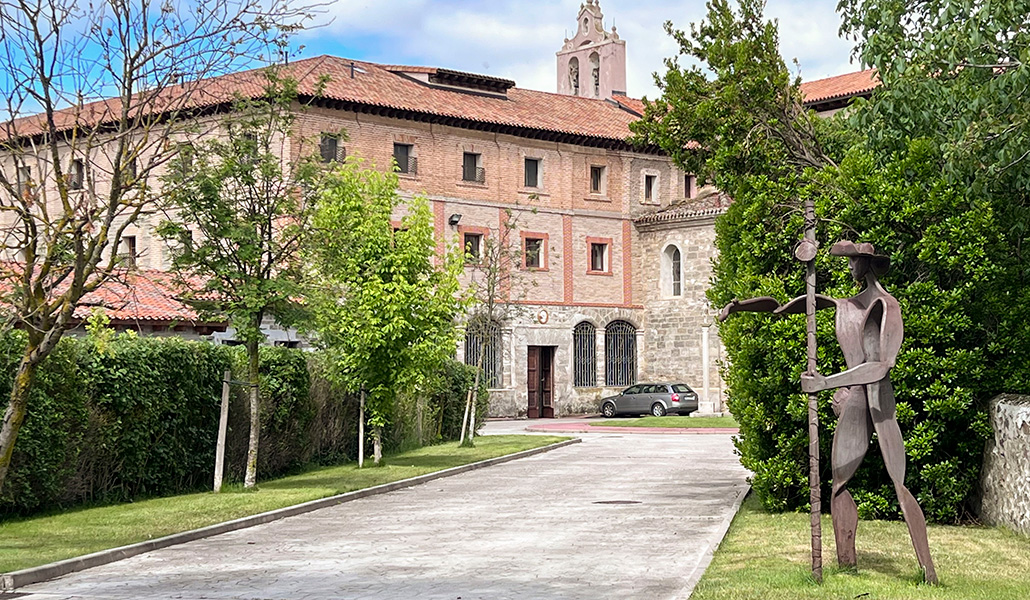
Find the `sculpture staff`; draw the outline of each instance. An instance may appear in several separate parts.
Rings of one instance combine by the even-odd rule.
[[[831,508],[839,565],[846,567],[856,567],[855,535],[858,519],[857,507],[847,488],[847,483],[854,475],[868,450],[871,433],[875,430],[886,466],[893,483],[926,583],[937,583],[937,578],[929,549],[924,515],[915,498],[905,486],[905,447],[896,418],[894,393],[888,372],[894,365],[903,340],[903,325],[899,303],[880,285],[879,278],[889,269],[889,258],[876,253],[872,244],[840,241],[831,248],[830,255],[848,257],[851,273],[856,282],[867,284],[858,295],[839,300],[817,294],[816,309],[836,307],[836,332],[848,369],[828,377],[815,372],[802,375],[802,390],[810,393],[837,388],[833,401],[833,409],[839,418],[834,434],[831,461],[833,476]],[[802,296],[781,306],[775,299],[768,297],[732,302],[723,309],[720,320],[735,312],[772,312],[778,315],[804,312],[806,297]]]

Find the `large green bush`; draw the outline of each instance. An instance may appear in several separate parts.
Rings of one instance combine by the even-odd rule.
[[[1030,162],[999,167],[1008,155],[956,153],[954,139],[941,138],[936,126],[964,112],[959,122],[986,124],[982,108],[998,100],[988,83],[1024,90],[1026,70],[980,74],[959,86],[976,97],[973,103],[946,89],[954,77],[938,77],[942,65],[925,65],[930,75],[896,61],[878,64],[886,85],[848,113],[826,120],[804,109],[797,81],[780,56],[777,25],[765,19],[761,0],[711,0],[705,20],[685,32],[668,28],[691,64],[668,60],[660,101],[647,105],[645,118],[633,126],[639,141],[659,145],[687,171],[707,180],[734,199],[732,206],[716,223],[718,255],[709,300],[720,306],[733,300],[771,295],[781,302],[804,293],[803,267],[791,254],[803,233],[801,210],[805,198],[814,198],[819,218],[818,290],[834,297],[850,297],[860,289],[850,279],[845,259],[827,256],[830,244],[842,239],[873,243],[892,259],[893,269],[881,282],[899,300],[905,324],[905,341],[891,375],[898,402],[897,416],[907,450],[906,483],[933,522],[963,519],[976,488],[988,426],[985,403],[998,392],[1024,392],[1030,383],[1030,255],[1025,250],[1030,218],[1024,185],[1012,185],[1013,177]],[[737,446],[743,464],[753,471],[752,485],[765,507],[776,510],[808,508],[807,406],[798,381],[806,363],[804,317],[745,313],[731,316],[719,329],[728,354],[724,372],[731,410],[741,425]],[[861,468],[849,486],[864,517],[898,516],[897,500],[874,441]],[[819,370],[826,375],[844,370],[831,310],[818,316]],[[898,28],[895,12],[908,12],[910,4],[892,3],[889,11],[854,12],[852,26],[882,24],[903,48],[908,48],[908,29]],[[820,395],[821,478],[826,499],[830,483],[829,457],[835,417],[830,409],[831,391]],[[933,103],[924,95],[897,96],[891,88],[903,71],[916,76],[904,90],[935,89]],[[937,56],[938,31],[923,24],[928,54]],[[963,80],[976,69],[959,68]],[[962,126],[963,133],[990,131]]]

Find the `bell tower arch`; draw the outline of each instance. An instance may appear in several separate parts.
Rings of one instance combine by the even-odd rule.
[[[598,0],[586,0],[579,11],[576,33],[572,39],[566,39],[561,50],[557,52],[557,91],[561,94],[603,99],[612,97],[613,93],[626,93],[626,42],[620,38],[614,26],[608,32],[604,26],[603,16]]]

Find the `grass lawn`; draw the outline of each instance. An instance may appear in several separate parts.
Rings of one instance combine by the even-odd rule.
[[[199,493],[145,500],[133,503],[76,509],[57,514],[0,522],[0,573],[21,569],[167,535],[351,491],[542,446],[568,439],[564,437],[507,435],[477,437],[474,448],[459,448],[456,443],[442,444],[387,456],[385,467],[357,469],[356,464],[318,468],[300,474],[259,483],[257,491],[243,491],[242,487],[224,488],[221,494]]]
[[[673,416],[655,417],[651,415],[639,418],[614,420],[607,419],[590,422],[591,426],[641,427],[682,428],[735,428],[739,426],[732,416],[705,417]]]
[[[837,569],[832,527],[828,516],[822,521],[824,582],[817,586],[810,577],[810,530],[808,513],[768,514],[754,496],[746,500],[693,595],[691,600],[741,600],[850,599],[873,600],[946,599],[1023,600],[1030,597],[1030,540],[1006,529],[969,526],[929,526],[929,543],[940,583],[937,587],[921,584],[921,575],[904,522],[860,521],[857,534],[858,573]]]

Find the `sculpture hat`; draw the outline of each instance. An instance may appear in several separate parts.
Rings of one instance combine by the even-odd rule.
[[[890,258],[884,255],[878,254],[873,244],[869,243],[855,243],[847,240],[843,240],[836,243],[831,247],[830,252],[831,256],[842,256],[852,258],[862,257],[870,259],[870,263],[876,273],[881,274],[887,271],[890,265]]]

